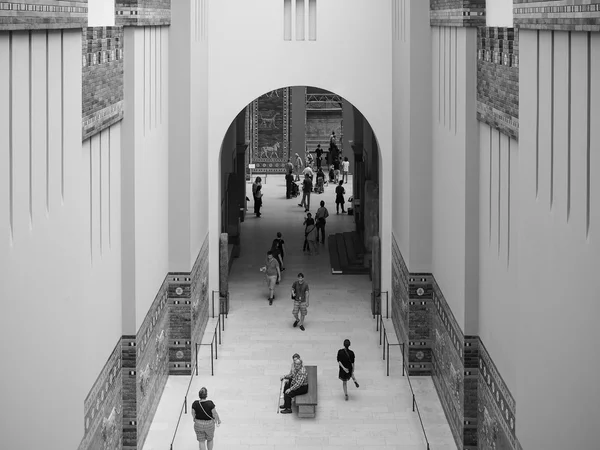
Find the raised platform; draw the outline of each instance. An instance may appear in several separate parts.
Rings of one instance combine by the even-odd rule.
[[[330,262],[332,274],[369,274],[370,270],[369,265],[365,263],[365,249],[359,234],[356,231],[333,234],[328,236],[328,245],[330,258]]]

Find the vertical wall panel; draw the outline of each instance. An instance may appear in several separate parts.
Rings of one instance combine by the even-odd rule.
[[[591,102],[590,115],[590,123],[592,124],[590,132],[591,147],[590,170],[591,177],[590,184],[590,233],[589,238],[598,249],[600,244],[600,151],[598,151],[600,144],[600,110],[600,33],[592,33],[591,38],[591,77],[592,83],[590,96]]]
[[[551,32],[541,32],[539,46],[539,113],[538,182],[538,199],[541,204],[550,209],[550,172],[551,168],[552,124],[551,107],[552,109],[552,53],[553,55]]]
[[[10,78],[9,33],[4,33],[0,35],[0,149],[5,149],[0,152],[0,243],[4,249],[4,242],[10,242],[11,236],[10,224],[11,220],[10,205],[11,186],[9,145],[10,109]]]
[[[509,225],[508,221],[509,217],[509,210],[510,206],[509,201],[509,164],[510,138],[504,134],[500,133],[500,181],[500,234],[499,240],[500,244],[500,256],[502,260],[506,261],[508,256],[508,237],[509,233],[508,229]]]
[[[61,188],[62,166],[61,158],[62,150],[62,129],[63,125],[62,114],[62,66],[61,35],[60,31],[49,31],[48,40],[48,162],[48,173],[49,209],[50,213],[56,210],[62,204],[61,193]]]
[[[292,32],[292,0],[284,0],[284,5],[283,18],[284,22],[283,26],[284,32],[284,40],[289,41],[291,40]]]
[[[309,2],[308,14],[309,18],[309,37],[308,35],[309,40],[313,41],[317,39],[317,7],[316,0],[308,0]]]
[[[110,212],[109,207],[110,185],[110,163],[109,159],[110,151],[110,128],[101,132],[101,139],[102,147],[100,150],[100,176],[101,198],[100,208],[101,214],[101,222],[100,226],[101,230],[101,246],[103,254],[107,252],[109,248],[109,216]]]
[[[572,171],[571,186],[571,210],[570,221],[575,228],[577,236],[586,237],[586,213],[587,191],[586,175],[587,171],[587,155],[588,109],[587,105],[588,99],[588,49],[587,33],[575,32],[572,36],[572,56],[571,60],[572,86],[571,109],[571,167]]]
[[[491,251],[497,254],[497,249],[499,237],[499,229],[498,225],[499,217],[499,164],[500,159],[499,136],[499,131],[490,128],[491,134],[492,135],[490,156],[491,160],[490,169],[490,202],[491,244],[491,248],[495,250]]]
[[[553,207],[554,215],[562,221],[566,221],[567,195],[567,179],[568,161],[567,157],[568,145],[568,122],[566,118],[569,106],[568,89],[568,67],[569,61],[568,54],[569,50],[568,41],[568,33],[564,32],[555,32],[554,41],[554,122],[553,126],[554,154],[554,167],[553,188],[554,196]]]
[[[28,80],[29,74],[29,32],[14,32],[12,44],[12,74],[13,78],[12,89],[12,135],[13,149],[12,153],[13,159],[13,197],[14,227],[13,234],[16,246],[28,236],[30,223],[29,216],[29,139],[30,135],[29,124],[29,84],[22,80]]]
[[[47,94],[46,85],[46,32],[34,32],[32,34],[32,73],[33,77],[31,86],[32,102],[35,106],[32,112],[32,134],[31,138],[32,148],[32,178],[33,224],[39,222],[46,214],[46,144],[47,132],[46,127],[47,121],[46,112],[47,108],[46,103]]]
[[[305,0],[296,0],[296,12],[295,10],[296,18],[296,40],[300,41],[305,39]]]
[[[491,156],[489,144],[490,127],[486,124],[482,122],[478,122],[479,128],[480,158],[480,234],[482,238],[480,241],[482,244],[482,250],[485,251],[483,245],[484,241],[487,245],[489,241],[489,214],[490,202],[489,198],[490,176],[490,156]]]
[[[439,99],[440,87],[439,82],[440,78],[439,53],[440,49],[439,44],[440,27],[432,27],[432,69],[433,79],[432,85],[433,91],[432,96],[434,121],[435,119],[439,125],[439,118],[440,114],[439,109],[440,102]]]
[[[100,258],[100,179],[99,175],[100,153],[100,134],[92,136],[90,143],[90,181],[91,233],[91,243],[92,259],[94,262]]]
[[[450,97],[450,56],[451,58],[450,49],[450,27],[444,27],[444,124],[447,128],[449,123]]]

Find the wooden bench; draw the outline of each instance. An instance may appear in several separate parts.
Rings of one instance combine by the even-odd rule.
[[[298,417],[305,418],[314,418],[316,414],[317,398],[317,366],[307,365],[306,368],[308,376],[308,393],[294,397],[294,401],[298,409]]]

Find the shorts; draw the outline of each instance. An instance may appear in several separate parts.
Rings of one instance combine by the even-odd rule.
[[[205,441],[211,441],[214,439],[215,425],[215,420],[194,420],[194,430],[197,436],[197,440],[201,442]]]
[[[269,289],[274,289],[276,285],[277,277],[277,275],[271,276],[267,275],[267,285]]]
[[[299,311],[303,317],[307,315],[307,308],[306,303],[305,301],[299,302],[301,301],[294,301],[294,305],[292,313],[295,317],[297,316]]]

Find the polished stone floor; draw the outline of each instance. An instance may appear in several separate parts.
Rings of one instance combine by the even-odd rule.
[[[412,395],[406,378],[402,376],[399,347],[392,347],[389,378],[382,356],[376,324],[370,312],[370,282],[368,276],[331,275],[326,248],[313,256],[302,253],[304,209],[297,206],[299,199],[286,200],[283,176],[269,175],[263,188],[264,204],[261,219],[253,216],[251,202],[242,230],[242,250],[240,258],[234,261],[230,279],[230,310],[215,366],[215,376],[210,376],[210,346],[203,346],[200,355],[199,376],[192,378],[188,399],[190,405],[196,399],[199,387],[206,386],[223,422],[216,432],[214,449],[371,449],[427,450],[418,416],[412,409]],[[176,434],[175,430],[190,377],[170,377],[168,381],[143,450],[190,450],[198,448],[190,414],[183,414]],[[290,370],[291,354],[300,353],[306,365],[318,365],[318,405],[315,419],[299,419],[296,414],[278,415],[280,376]],[[431,378],[411,378],[431,450],[448,450],[456,448]],[[282,231],[286,245],[286,268],[273,305],[268,305],[264,276],[259,272],[276,231]],[[311,292],[305,332],[292,326],[290,287],[299,271],[304,273]],[[345,338],[350,339],[356,356],[356,376],[361,388],[349,384],[349,400],[345,401],[338,375],[336,355]],[[336,215],[334,187],[330,185],[322,195],[313,194],[311,208],[313,216],[320,200],[325,201],[330,213],[327,225],[327,233],[352,230],[354,217],[344,214]],[[345,184],[348,195],[352,184]],[[211,333],[207,332],[205,339],[210,341]]]

